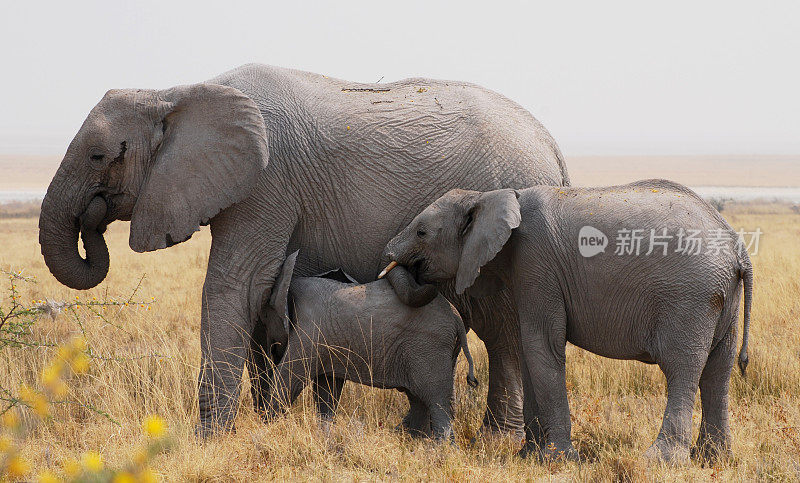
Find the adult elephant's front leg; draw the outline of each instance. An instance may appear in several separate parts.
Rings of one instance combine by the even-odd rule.
[[[219,430],[233,430],[245,363],[250,346],[250,336],[253,329],[246,303],[246,290],[228,286],[221,287],[207,279],[203,289],[203,297],[201,327],[201,364],[199,378],[199,411],[200,421],[197,430],[198,435],[206,437]]]
[[[519,331],[516,316],[511,308],[510,300],[505,292],[491,297],[473,299],[469,320],[470,326],[484,343],[488,354],[489,370],[489,378],[486,410],[483,421],[484,430],[506,432],[522,438],[523,432],[523,392],[519,352]]]

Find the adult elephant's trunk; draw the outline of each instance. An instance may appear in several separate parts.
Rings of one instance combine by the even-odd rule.
[[[105,277],[109,268],[109,253],[101,231],[105,228],[101,224],[108,207],[102,197],[94,196],[87,207],[78,217],[71,212],[72,205],[56,194],[52,185],[43,200],[39,223],[39,238],[42,254],[49,269],[59,282],[73,289],[85,290],[98,285]],[[86,252],[86,259],[82,258],[78,251],[78,236],[79,232]]]

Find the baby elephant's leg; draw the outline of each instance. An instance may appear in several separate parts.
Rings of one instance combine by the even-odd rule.
[[[431,425],[430,414],[425,404],[417,397],[409,392],[406,392],[410,406],[408,411],[397,429],[407,431],[412,437],[431,437]]]
[[[448,397],[447,399],[435,401],[429,407],[431,423],[431,427],[433,438],[438,441],[448,441],[454,444],[455,440],[452,428],[452,423],[453,415],[450,401]]]
[[[292,404],[301,393],[310,377],[317,376],[308,372],[316,367],[315,361],[310,361],[304,358],[302,354],[296,352],[289,349],[276,369],[271,394],[269,409],[266,419],[269,420],[280,414],[288,411]]]
[[[333,421],[336,409],[338,405],[345,381],[336,377],[332,374],[324,374],[314,379],[313,388],[317,413],[323,421]]]
[[[437,381],[429,381],[426,387],[419,388],[416,393],[420,399],[426,406],[430,415],[430,422],[432,435],[435,440],[440,441],[448,441],[455,444],[454,435],[452,429],[452,423],[453,415],[451,403],[453,392],[453,368],[448,360],[447,365],[442,365],[441,369],[437,372],[443,376]]]

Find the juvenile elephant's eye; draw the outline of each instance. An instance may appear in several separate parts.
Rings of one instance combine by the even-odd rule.
[[[91,155],[90,159],[93,161],[101,161],[104,159],[104,155],[100,154],[94,154],[96,155]]]
[[[420,230],[417,231],[417,236],[420,238],[424,238],[426,235],[427,234],[425,230],[420,229]]]

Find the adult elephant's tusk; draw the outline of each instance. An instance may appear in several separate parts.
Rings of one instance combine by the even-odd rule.
[[[380,273],[377,278],[380,279],[382,278],[398,265],[398,261],[391,261]]]

